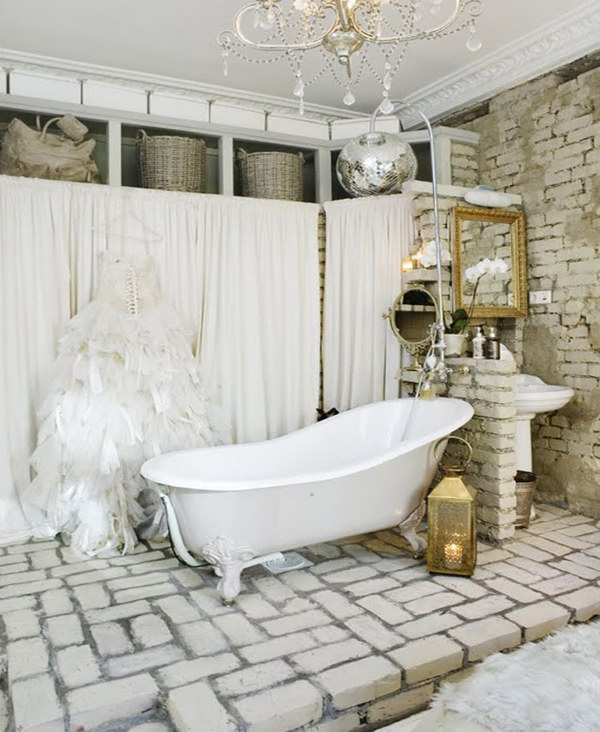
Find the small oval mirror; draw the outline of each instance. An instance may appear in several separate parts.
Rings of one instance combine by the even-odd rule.
[[[403,346],[419,346],[429,343],[431,325],[437,321],[438,315],[437,301],[428,290],[420,286],[412,286],[402,292],[394,302],[390,311],[390,321],[393,333]]]

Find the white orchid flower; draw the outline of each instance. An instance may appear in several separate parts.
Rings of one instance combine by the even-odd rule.
[[[436,243],[435,241],[431,241],[423,246],[420,260],[421,266],[426,268],[435,266],[437,262]],[[442,249],[441,254],[441,262],[443,266],[451,263],[451,257],[449,251],[446,249]]]
[[[508,272],[508,264],[503,260],[498,258],[493,260],[486,258],[469,268],[465,272],[465,277],[470,283],[474,284],[482,277],[487,274],[491,274],[493,276],[497,274],[502,274]]]

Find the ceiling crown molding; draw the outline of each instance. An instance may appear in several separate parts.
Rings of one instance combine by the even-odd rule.
[[[79,80],[96,79],[142,89],[143,91],[158,90],[183,94],[197,95],[208,101],[218,100],[231,104],[296,115],[298,108],[297,100],[272,95],[262,94],[234,88],[153,74],[35,54],[0,47],[0,67],[7,69],[16,69],[46,72]],[[330,106],[305,103],[306,117],[332,120],[362,117],[362,113]]]
[[[598,0],[586,0],[575,10],[465,67],[407,96],[406,100],[418,105],[420,109],[432,119],[438,119],[452,112],[490,98],[500,92],[559,68],[600,48],[600,4]],[[404,125],[409,127],[419,124],[420,118],[416,114],[407,112],[402,118]]]

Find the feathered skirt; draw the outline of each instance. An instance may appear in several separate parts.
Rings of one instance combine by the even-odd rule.
[[[145,459],[168,451],[219,444],[223,431],[216,429],[209,397],[201,383],[199,367],[190,349],[189,340],[178,315],[169,304],[161,304],[140,314],[123,314],[100,302],[92,302],[70,321],[66,335],[61,339],[52,382],[38,414],[38,443],[30,460],[35,476],[23,495],[24,508],[31,517],[35,536],[46,537],[62,532],[69,537],[72,548],[89,555],[131,551],[136,542],[135,526],[152,523],[161,504],[139,473]]]

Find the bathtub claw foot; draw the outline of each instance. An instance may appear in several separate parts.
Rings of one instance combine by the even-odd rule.
[[[399,530],[401,535],[407,540],[414,551],[415,558],[420,558],[425,554],[427,547],[427,542],[416,533],[417,528],[425,515],[426,507],[426,503],[424,500],[404,521],[399,524]]]
[[[216,588],[221,596],[225,605],[231,605],[241,590],[241,571],[251,563],[256,554],[252,548],[246,545],[238,545],[224,537],[217,537],[216,539],[203,547],[202,554],[214,567],[215,573],[221,578]]]

